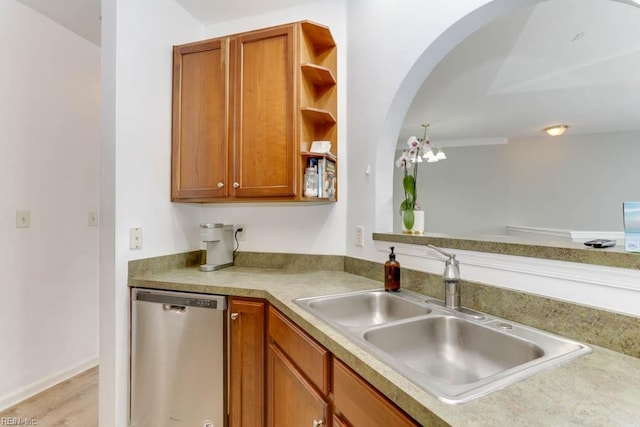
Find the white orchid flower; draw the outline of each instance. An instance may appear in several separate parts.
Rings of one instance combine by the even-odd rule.
[[[406,167],[406,165],[409,160],[407,150],[403,150],[403,151],[400,157],[396,162],[397,167],[402,168],[402,167]]]
[[[408,138],[407,143],[410,148],[410,150],[418,149],[420,146],[420,142],[416,136],[412,136]]]

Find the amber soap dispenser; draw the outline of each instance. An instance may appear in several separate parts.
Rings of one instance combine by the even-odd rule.
[[[400,263],[396,260],[396,256],[394,252],[394,247],[390,247],[391,252],[389,255],[389,260],[385,264],[385,291],[400,291]]]

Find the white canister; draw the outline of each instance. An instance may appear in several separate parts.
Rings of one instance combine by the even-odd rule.
[[[316,167],[308,167],[305,172],[304,179],[304,197],[318,197],[318,175]]]

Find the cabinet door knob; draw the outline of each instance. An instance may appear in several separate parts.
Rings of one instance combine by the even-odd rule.
[[[238,182],[234,182],[233,185],[234,188],[236,188],[240,187],[240,184]]]
[[[318,420],[313,420],[312,425],[312,427],[323,427],[325,424],[324,420],[322,419]]]
[[[231,314],[231,319],[234,320],[238,319],[239,315],[239,314],[234,312],[234,313]]]
[[[222,182],[218,182],[217,187],[220,188],[224,187],[224,183]]]

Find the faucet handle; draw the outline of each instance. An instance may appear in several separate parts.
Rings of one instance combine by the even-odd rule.
[[[455,255],[450,254],[446,252],[440,248],[434,245],[430,244],[427,245],[427,246],[435,250],[450,259],[455,258]]]

